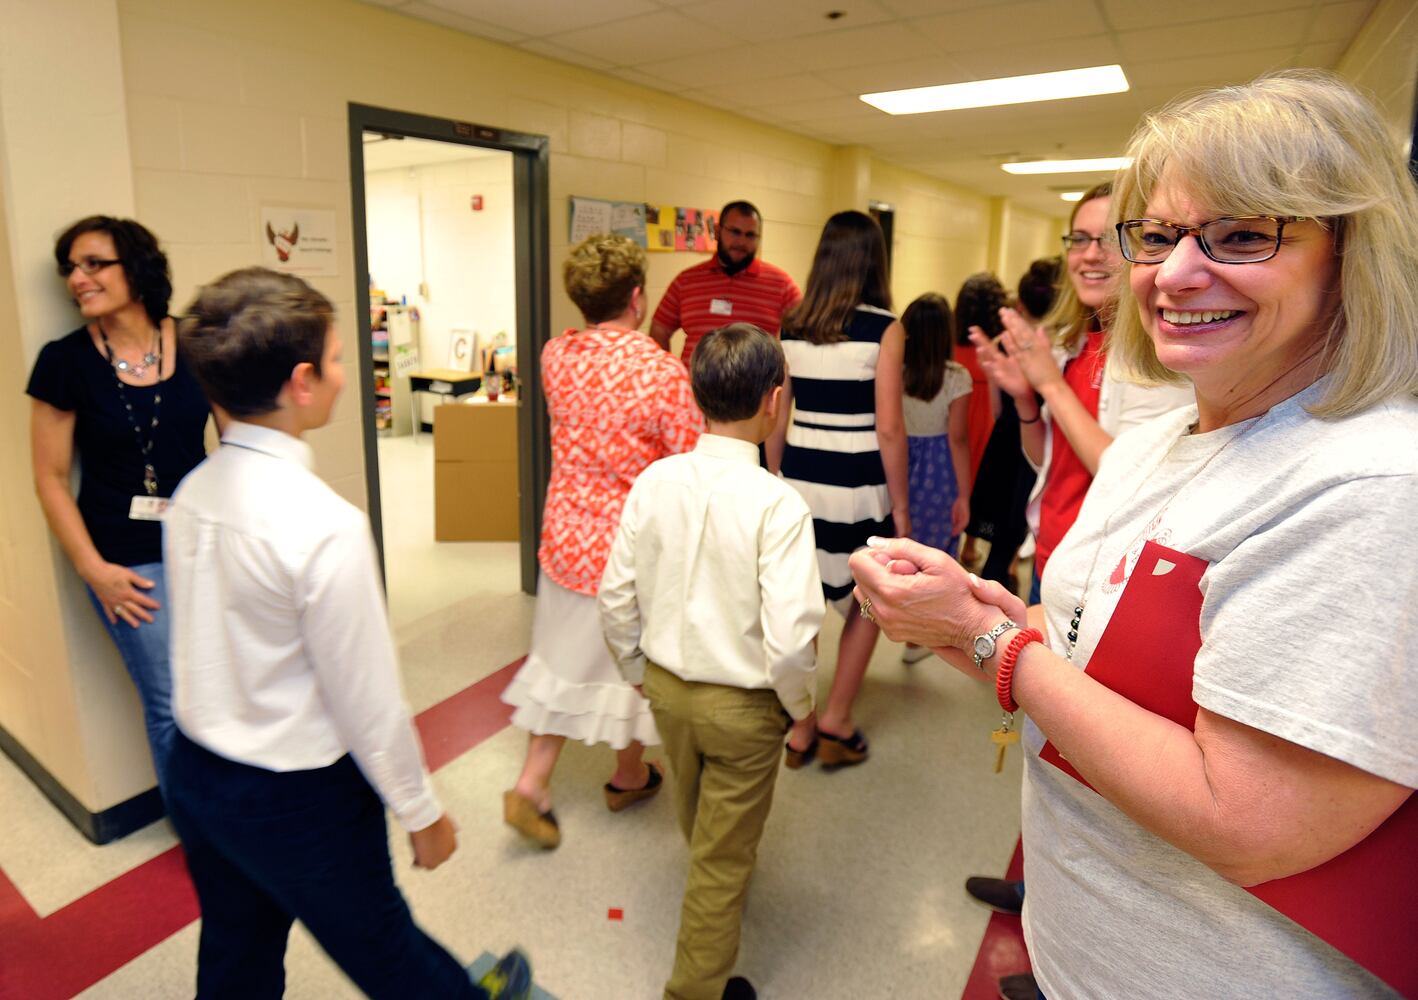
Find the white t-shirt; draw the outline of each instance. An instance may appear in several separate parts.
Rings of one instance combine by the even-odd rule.
[[[1317,384],[1253,421],[1188,437],[1197,410],[1188,407],[1120,436],[1108,450],[1075,524],[1050,559],[1042,589],[1052,647],[1062,651],[1074,606],[1087,594],[1073,663],[1085,665],[1106,626],[1146,539],[1208,561],[1192,697],[1201,707],[1410,787],[1418,786],[1418,562],[1418,401],[1405,397],[1341,420],[1318,420],[1302,408],[1320,398]],[[1141,828],[1100,796],[1038,757],[1044,737],[1032,721],[1025,726],[1024,838],[1028,892],[1024,915],[1026,938],[1040,987],[1049,1000],[1254,997],[1388,997],[1394,993],[1353,961],[1201,863]],[[1375,891],[1414,891],[1414,887],[1375,887]]]

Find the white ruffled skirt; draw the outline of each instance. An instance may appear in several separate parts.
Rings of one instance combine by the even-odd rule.
[[[544,572],[540,574],[530,651],[526,660],[502,695],[502,700],[516,709],[511,720],[514,726],[535,735],[559,735],[592,745],[605,742],[618,751],[634,740],[648,746],[661,742],[647,701],[620,676],[603,637],[595,598],[566,589],[548,578]]]

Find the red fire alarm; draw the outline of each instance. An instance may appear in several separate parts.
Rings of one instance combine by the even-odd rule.
[[[471,209],[474,211],[481,211],[483,208],[483,196],[479,194],[471,196]]]

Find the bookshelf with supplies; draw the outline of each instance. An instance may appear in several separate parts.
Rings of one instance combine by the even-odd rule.
[[[373,395],[376,429],[381,435],[392,436],[409,435],[412,430],[413,408],[409,374],[419,367],[419,313],[417,307],[397,302],[386,302],[382,292],[371,290],[371,319]]]

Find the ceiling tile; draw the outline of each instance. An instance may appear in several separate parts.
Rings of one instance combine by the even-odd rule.
[[[1108,29],[1092,0],[1029,0],[1025,2],[964,10],[918,19],[911,22],[912,28],[931,40],[943,51],[952,53],[980,49],[998,49],[1002,43],[1019,44],[1046,41],[1054,41],[1058,54],[1058,69],[1074,68],[1083,64],[1073,61],[1063,40],[1100,34]],[[1012,75],[1007,64],[999,75]]]
[[[696,92],[721,100],[756,105],[770,102],[776,103],[842,96],[845,92],[843,88],[810,74],[799,74],[760,81],[726,81],[699,88]]]
[[[546,40],[556,45],[593,55],[615,65],[633,65],[641,61],[643,54],[679,51],[676,40],[699,38],[703,30],[695,23],[676,11],[660,10],[652,13],[569,31],[558,29],[557,33],[547,35]],[[692,56],[697,56],[703,47],[691,47]],[[713,44],[709,48],[723,48],[725,44]],[[716,43],[725,43],[730,40],[710,39]]]
[[[906,18],[926,17],[952,11],[1000,5],[1000,0],[879,0],[882,6],[896,16]]]
[[[1259,42],[1269,47],[1293,46],[1301,43],[1310,19],[1310,9],[1301,9],[1268,14],[1237,16],[1205,23],[1123,32],[1118,34],[1125,58],[1137,60],[1149,60],[1180,56],[1200,56],[1229,53],[1241,53],[1254,50]]]
[[[969,74],[969,79],[988,79],[1118,63],[1122,55],[1112,35],[1101,34],[1074,38],[1063,45],[1051,40],[953,52],[950,58]]]
[[[601,71],[612,69],[614,63],[587,53],[567,48],[542,39],[531,39],[519,43],[518,47],[527,51],[553,59]]]
[[[764,103],[760,105],[763,110],[785,120],[798,122],[825,119],[863,119],[878,121],[886,117],[883,112],[863,103],[855,97],[843,96],[839,97],[801,101]]]
[[[963,82],[977,78],[960,67],[955,57],[935,55],[925,58],[835,69],[830,72],[830,78],[848,92],[860,94]]]
[[[649,74],[638,68],[626,67],[619,67],[607,71],[610,75],[623,80],[653,89],[673,93],[682,93],[685,89],[682,85],[660,77]]]
[[[903,21],[872,26],[785,39],[775,43],[772,47],[784,57],[830,78],[831,71],[837,68],[889,63],[904,60],[922,59],[938,54],[938,49],[917,32],[910,30]]]
[[[872,0],[745,0],[698,0],[677,8],[697,21],[730,37],[757,42],[824,32],[847,31],[893,19],[893,15]],[[830,9],[846,12],[841,18],[828,19],[825,15]]]
[[[512,30],[439,8],[425,2],[406,2],[401,6],[394,8],[396,12],[495,41],[502,42],[514,42],[526,37],[525,33]]]
[[[633,68],[651,77],[665,81],[682,90],[699,88],[718,81],[723,77],[717,61],[723,54],[711,53],[701,53],[692,58],[661,59],[656,61],[634,64]]]
[[[594,4],[571,4],[558,0],[518,0],[514,4],[501,0],[427,0],[432,6],[530,36],[537,37],[656,11],[661,9],[650,0],[599,0]]]
[[[1193,23],[1217,23],[1237,16],[1310,7],[1310,0],[1245,0],[1244,4],[1233,0],[1189,0],[1185,3],[1147,3],[1136,0],[1100,0],[1104,15],[1115,30],[1123,31]]]
[[[1125,70],[1136,87],[1142,89],[1171,88],[1175,94],[1180,89],[1202,86],[1218,86],[1245,82],[1266,71],[1286,65],[1296,51],[1294,45],[1281,48],[1269,48],[1220,55],[1152,60],[1142,59],[1125,63]]]

